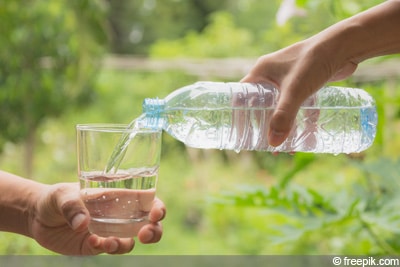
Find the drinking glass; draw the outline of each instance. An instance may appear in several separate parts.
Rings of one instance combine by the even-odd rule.
[[[78,173],[80,184],[80,195],[91,216],[91,220],[89,224],[89,231],[100,236],[132,237],[136,236],[141,227],[149,222],[148,215],[155,197],[161,150],[161,130],[153,129],[130,129],[128,125],[110,124],[81,124],[76,126],[77,138]]]

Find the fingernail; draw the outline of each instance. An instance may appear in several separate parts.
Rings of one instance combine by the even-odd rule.
[[[71,228],[74,230],[78,229],[82,223],[83,223],[86,218],[85,214],[79,213],[78,214],[74,216],[71,222]]]
[[[148,243],[152,241],[154,237],[154,232],[150,230],[151,231],[147,231],[146,235],[143,237],[142,237],[140,241],[143,243]]]
[[[271,130],[269,133],[268,137],[268,141],[271,146],[277,146],[281,144],[284,140],[285,138],[285,134],[282,132],[277,131],[275,130]]]
[[[117,251],[118,247],[118,242],[117,242],[114,240],[112,240],[109,244],[107,251],[108,253],[112,253]]]

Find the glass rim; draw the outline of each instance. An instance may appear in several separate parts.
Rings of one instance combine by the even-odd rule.
[[[132,129],[128,128],[129,124],[109,123],[87,123],[83,124],[77,124],[76,126],[76,130],[79,131],[84,131],[103,132],[110,132],[127,133],[132,132]],[[161,134],[162,129],[148,128],[146,128],[142,127],[144,128],[140,128],[136,131],[143,132],[154,132],[152,133],[160,132]]]

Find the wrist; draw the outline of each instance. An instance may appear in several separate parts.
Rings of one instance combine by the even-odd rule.
[[[31,229],[31,225],[36,212],[36,204],[42,191],[46,189],[46,185],[8,173],[4,172],[0,172],[0,188],[2,192],[0,196],[0,230],[3,231],[12,232],[32,237]]]

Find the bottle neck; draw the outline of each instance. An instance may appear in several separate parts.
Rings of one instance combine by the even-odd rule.
[[[143,122],[145,127],[149,128],[153,128],[162,129],[164,124],[164,115],[165,101],[164,99],[152,98],[146,98],[143,102],[142,108],[144,117]]]

